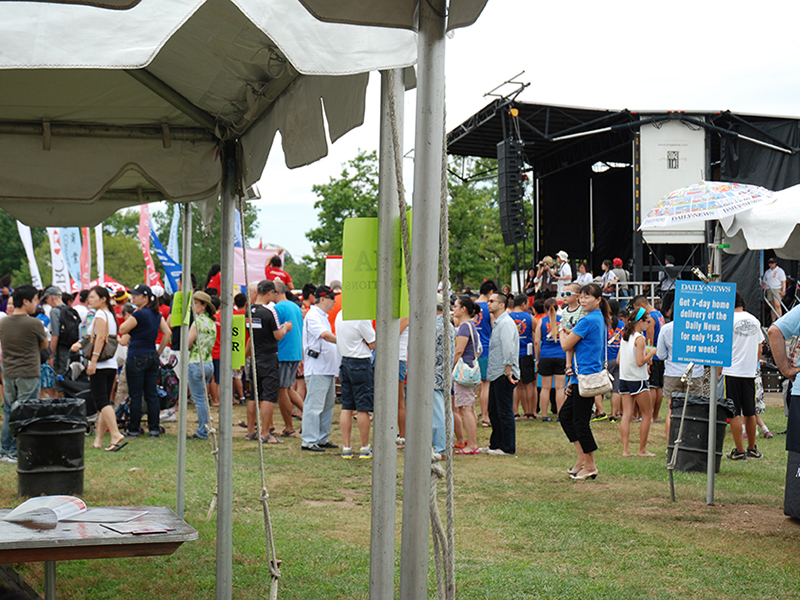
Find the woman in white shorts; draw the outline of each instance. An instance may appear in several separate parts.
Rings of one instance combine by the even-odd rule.
[[[649,390],[648,364],[656,353],[656,348],[646,348],[646,341],[642,333],[649,326],[650,316],[644,308],[638,308],[631,314],[623,332],[618,356],[620,381],[619,389],[622,399],[623,414],[620,424],[620,430],[623,447],[623,456],[633,456],[629,449],[630,425],[634,409],[634,404],[638,405],[641,417],[639,450],[636,456],[645,457],[655,456],[646,449],[653,411],[653,404]]]

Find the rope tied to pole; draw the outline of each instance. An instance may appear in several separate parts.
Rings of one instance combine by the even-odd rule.
[[[248,348],[251,354],[251,365],[254,399],[256,406],[256,434],[258,438],[258,448],[261,488],[259,500],[262,506],[264,516],[265,538],[268,554],[268,567],[271,577],[270,600],[277,600],[278,582],[281,576],[281,560],[277,558],[275,548],[273,531],[270,514],[268,500],[269,496],[266,485],[265,465],[263,447],[263,441],[261,437],[262,425],[258,393],[258,382],[256,365],[252,318],[249,288],[250,284],[249,280],[246,243],[242,243],[242,249],[246,291],[246,312],[248,316],[246,321],[249,332]],[[237,201],[240,218],[240,222],[243,240],[247,240],[244,216],[244,202],[240,196]]]

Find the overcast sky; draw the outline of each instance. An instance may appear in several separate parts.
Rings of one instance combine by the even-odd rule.
[[[800,3],[768,1],[753,2],[696,0],[653,3],[572,1],[568,3],[527,0],[491,0],[474,26],[457,30],[447,44],[447,130],[452,129],[491,101],[484,94],[521,71],[526,71],[517,79],[532,84],[520,97],[522,101],[608,109],[707,110],[800,117],[800,54],[798,50],[797,31]],[[263,200],[258,202],[260,226],[255,238],[282,246],[297,258],[312,251],[304,233],[317,225],[312,184],[324,183],[341,172],[342,164],[362,150],[377,150],[380,76],[371,74],[365,123],[329,147],[329,156],[312,165],[289,171],[277,139],[259,185]],[[406,93],[405,151],[414,147],[413,123],[416,97],[413,91]],[[410,198],[412,160],[405,160],[408,193]]]

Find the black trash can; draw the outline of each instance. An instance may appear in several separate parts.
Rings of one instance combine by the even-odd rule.
[[[686,407],[682,440],[679,446],[675,471],[707,473],[709,411],[709,397],[689,395]],[[715,472],[719,473],[728,419],[733,416],[734,409],[731,399],[720,398],[717,403],[717,416],[715,462]],[[672,396],[671,405],[672,410],[668,445],[667,464],[671,461],[674,448],[674,443],[678,436],[685,397],[685,393]]]
[[[87,426],[85,399],[64,398],[60,399],[40,399],[17,402],[12,407],[9,423],[12,432],[17,438],[18,461],[17,465],[18,481],[18,497],[31,497],[43,495],[82,495],[84,487],[84,443]]]

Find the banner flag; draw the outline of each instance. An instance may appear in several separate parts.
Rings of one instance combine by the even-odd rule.
[[[30,228],[29,226],[23,224],[17,220],[17,226],[20,237],[25,250],[30,270],[32,283],[37,289],[42,289],[43,287],[40,274],[34,253],[33,245]]]
[[[150,236],[152,240],[154,249],[165,271],[166,277],[166,292],[171,293],[178,290],[178,280],[182,273],[182,266],[175,261],[166,251],[160,241],[150,221]]]
[[[60,238],[63,257],[67,267],[69,276],[76,282],[80,281],[80,277],[81,265],[80,261],[81,247],[81,235],[80,228],[74,227],[60,228]],[[72,286],[65,291],[72,292]]]
[[[173,213],[167,247],[167,254],[172,257],[175,257],[176,262],[180,263],[180,254],[179,249],[180,249],[178,233],[180,218],[180,212],[179,205],[173,205]]]
[[[82,239],[82,243],[80,255],[80,289],[88,289],[88,286],[91,279],[91,251],[90,228],[86,227],[81,228]]]
[[[95,227],[96,247],[97,268],[98,280],[103,282],[105,278],[104,263],[104,254],[103,231],[102,222]]]
[[[235,208],[234,233],[234,247],[243,247],[243,242],[241,226],[241,214],[239,210]]]
[[[63,251],[61,243],[60,228],[46,228],[51,250],[51,258],[52,276],[51,283],[63,291],[70,291],[69,276],[68,269],[63,255]]]
[[[163,286],[159,275],[155,268],[153,260],[150,251],[150,229],[149,204],[142,204],[140,207],[140,216],[138,233],[138,237],[142,248],[146,269],[145,274],[146,280],[145,282],[147,286],[159,285]]]

